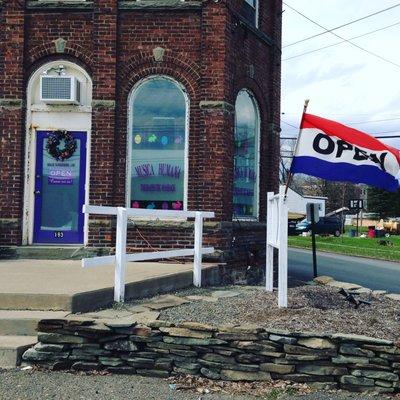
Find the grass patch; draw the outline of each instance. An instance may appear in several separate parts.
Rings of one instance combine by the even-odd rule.
[[[343,236],[342,237],[324,236],[316,236],[316,244],[318,250],[348,255],[359,256],[392,261],[400,261],[400,236],[392,236],[388,238],[364,238],[356,237],[352,238]],[[310,249],[312,246],[311,237],[293,236],[288,237],[288,246]],[[384,245],[380,244],[382,241],[389,242],[389,245]]]

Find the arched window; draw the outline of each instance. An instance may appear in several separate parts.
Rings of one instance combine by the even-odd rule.
[[[235,108],[236,112],[234,158],[234,179],[233,196],[234,218],[258,218],[258,197],[259,175],[259,134],[260,126],[258,106],[253,96],[246,90],[241,90],[237,97]]]
[[[162,209],[183,210],[186,204],[186,179],[187,107],[188,102],[185,91],[174,81],[166,77],[159,76],[149,78],[141,82],[135,89],[131,98],[130,157],[129,205],[133,208]]]

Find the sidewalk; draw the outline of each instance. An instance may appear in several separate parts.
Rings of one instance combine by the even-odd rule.
[[[76,312],[87,311],[107,305],[113,301],[114,269],[113,265],[87,269],[82,269],[80,260],[0,260],[0,309],[65,310]],[[126,298],[134,298],[152,295],[158,292],[165,292],[192,285],[193,263],[178,264],[176,263],[138,262],[127,264],[126,281]],[[208,276],[218,269],[216,264],[203,264],[203,276]]]

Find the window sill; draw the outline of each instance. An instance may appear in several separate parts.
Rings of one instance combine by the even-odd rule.
[[[34,104],[30,107],[30,111],[39,112],[58,112],[81,113],[90,113],[92,112],[92,108],[91,106],[77,105],[56,105],[38,104]]]

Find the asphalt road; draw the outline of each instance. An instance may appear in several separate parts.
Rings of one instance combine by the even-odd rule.
[[[400,263],[371,259],[319,252],[317,255],[318,275],[326,275],[331,276],[337,280],[355,283],[374,290],[386,290],[392,293],[400,293]],[[288,254],[288,272],[290,277],[304,281],[312,280],[313,276],[312,257],[311,251],[298,249],[290,248]]]

